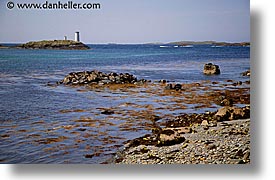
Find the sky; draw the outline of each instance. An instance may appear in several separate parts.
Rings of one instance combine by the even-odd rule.
[[[0,43],[22,43],[30,41],[64,39],[65,34],[70,39],[74,39],[75,30],[80,32],[80,40],[85,43],[95,44],[114,43],[133,44],[159,42],[163,43],[186,40],[195,41],[204,41],[208,40],[232,42],[239,42],[250,41],[250,4],[249,0],[111,0],[70,0],[76,3],[100,3],[100,9],[86,10],[67,10],[55,9],[57,10],[18,9],[15,3],[45,3],[46,0],[0,0]],[[14,2],[16,6],[12,9],[8,9],[6,4],[10,1]],[[56,3],[58,0],[48,0],[49,3]],[[59,0],[61,2],[65,4],[68,0]]]

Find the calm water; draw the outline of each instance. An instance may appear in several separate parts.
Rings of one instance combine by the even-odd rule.
[[[198,82],[202,80],[223,81],[230,79],[243,80],[240,73],[250,68],[250,47],[213,47],[205,45],[190,47],[161,47],[157,45],[91,45],[92,49],[83,51],[61,50],[34,50],[0,49],[0,95],[1,99],[0,110],[0,118],[1,124],[0,133],[1,137],[0,146],[0,163],[101,163],[107,160],[122,144],[126,140],[140,136],[148,131],[144,126],[143,122],[137,121],[129,117],[125,118],[113,116],[109,117],[100,113],[100,108],[117,107],[123,107],[123,103],[127,102],[140,103],[140,105],[156,103],[153,99],[144,99],[137,97],[130,97],[124,92],[80,91],[76,88],[60,86],[54,87],[47,86],[48,82],[53,83],[62,79],[70,72],[96,69],[105,72],[127,72],[133,74],[138,78],[157,80],[164,79],[176,82]],[[217,76],[206,76],[202,75],[203,64],[211,62],[220,66],[222,74]],[[84,158],[88,154],[93,154],[93,158]],[[126,128],[129,124],[133,126],[132,130]]]

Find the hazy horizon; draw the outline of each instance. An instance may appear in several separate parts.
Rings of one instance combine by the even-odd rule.
[[[161,0],[145,0],[135,1],[119,0],[110,2],[106,0],[99,0],[94,3],[100,3],[101,8],[94,10],[32,10],[8,9],[7,4],[8,0],[0,1],[0,21],[1,25],[0,32],[0,43],[23,43],[31,41],[62,39],[66,36],[73,40],[75,31],[80,31],[80,39],[83,43],[90,44],[108,44],[112,43],[119,44],[130,44],[165,43],[181,41],[206,41],[229,42],[250,42],[250,5],[249,0],[173,0],[169,1]],[[14,0],[13,3],[44,3],[46,0],[29,0],[19,1]],[[87,0],[76,0],[73,2],[80,3],[90,2]],[[48,2],[54,3],[59,1],[49,0]],[[60,0],[60,2],[67,2],[67,0]]]

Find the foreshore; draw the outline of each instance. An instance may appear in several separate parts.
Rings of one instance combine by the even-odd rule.
[[[250,81],[241,82],[241,81],[228,80],[224,82],[211,82],[211,81],[191,83],[182,83],[178,84],[170,83],[166,80],[161,80],[157,82],[153,82],[143,79],[139,80],[131,74],[103,73],[98,71],[72,72],[56,84],[76,87],[80,85],[85,86],[88,90],[105,91],[121,91],[129,93],[130,96],[140,96],[140,92],[146,92],[147,95],[143,94],[143,98],[156,97],[160,98],[155,102],[166,103],[166,107],[156,108],[148,105],[148,110],[144,110],[140,111],[135,108],[141,108],[130,102],[118,107],[102,109],[101,113],[111,117],[114,114],[118,115],[142,118],[146,121],[144,128],[151,129],[151,133],[126,141],[123,146],[115,155],[113,159],[107,161],[106,163],[125,164],[227,164],[250,164]],[[180,114],[176,116],[166,114],[162,116],[155,111],[159,110],[164,110],[172,112],[179,109],[187,109],[187,105],[194,105],[197,109],[204,108],[213,108],[213,103],[218,107],[216,111],[207,111],[204,113],[192,113]],[[250,70],[239,74],[242,76],[250,76]],[[133,106],[133,110],[126,110],[128,106]],[[129,124],[129,129],[134,128]]]
[[[181,143],[168,146],[141,145],[133,147],[127,148],[128,143],[122,151],[118,152],[114,160],[114,163],[121,164],[250,164],[250,119],[245,119],[243,120],[237,120],[218,122],[216,126],[195,125],[191,127],[190,133],[184,134],[185,140]]]

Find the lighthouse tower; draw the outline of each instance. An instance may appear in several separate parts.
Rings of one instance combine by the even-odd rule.
[[[78,42],[80,41],[80,36],[79,32],[75,32],[75,41]]]

